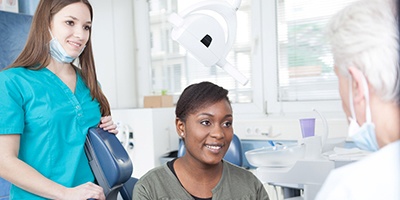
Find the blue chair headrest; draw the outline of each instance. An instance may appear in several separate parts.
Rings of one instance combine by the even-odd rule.
[[[241,141],[240,140],[237,135],[234,134],[231,142],[229,148],[224,157],[224,159],[238,166],[242,166],[243,162],[243,158]]]
[[[92,162],[91,167],[93,171],[95,176],[99,183],[101,185],[99,180],[104,178],[106,183],[108,183],[108,187],[112,188],[117,185],[121,185],[130,179],[133,171],[133,166],[129,156],[124,148],[118,139],[114,134],[107,132],[100,128],[90,128],[88,134],[85,148],[89,162]],[[95,168],[99,168],[96,170],[101,172],[96,172]]]

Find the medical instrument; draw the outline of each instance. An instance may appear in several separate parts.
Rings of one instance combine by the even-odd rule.
[[[242,0],[236,0],[234,6],[224,1],[219,1],[211,0],[197,3],[179,13],[172,13],[168,20],[174,26],[171,32],[171,38],[176,41],[186,49],[198,60],[204,65],[208,67],[216,65],[222,68],[230,75],[243,85],[247,84],[248,79],[231,64],[225,59],[230,50],[235,40],[237,23],[236,20],[236,11],[237,11]],[[225,38],[225,32],[219,21],[215,17],[198,11],[213,11],[223,17],[226,23],[228,31],[226,34],[228,38]]]

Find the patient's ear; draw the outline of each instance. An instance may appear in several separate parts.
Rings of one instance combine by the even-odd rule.
[[[185,134],[184,136],[185,125],[183,121],[178,118],[177,117],[175,121],[177,134],[180,135],[178,136],[184,138]]]

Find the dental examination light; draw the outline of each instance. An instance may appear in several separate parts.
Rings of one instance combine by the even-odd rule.
[[[171,38],[176,41],[192,54],[193,56],[203,64],[208,67],[216,65],[222,68],[230,75],[243,85],[247,84],[248,79],[242,74],[231,64],[227,62],[226,57],[230,50],[235,40],[237,23],[236,20],[236,11],[237,11],[242,0],[236,0],[234,6],[224,0],[222,1],[210,0],[197,3],[179,13],[172,13],[169,17],[168,21],[174,26],[171,33]],[[199,11],[213,11],[223,17],[227,26],[227,35],[225,32],[220,23],[213,17],[204,13],[199,13]]]

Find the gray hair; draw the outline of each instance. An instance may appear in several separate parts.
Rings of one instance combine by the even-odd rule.
[[[353,66],[361,70],[377,94],[385,100],[398,102],[399,98],[399,49],[397,15],[396,4],[396,0],[360,0],[350,5],[335,15],[331,20],[328,26],[327,33],[328,39],[331,45],[335,65],[343,75],[348,75],[348,67]]]

